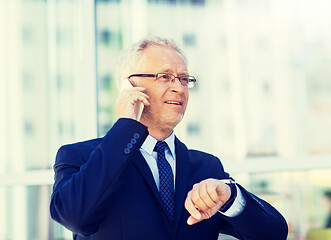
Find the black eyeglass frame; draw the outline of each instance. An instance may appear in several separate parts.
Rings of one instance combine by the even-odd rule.
[[[181,75],[176,77],[176,76],[170,73],[159,73],[155,74],[133,74],[128,77],[130,79],[132,77],[154,77],[157,82],[158,77],[156,77],[160,74],[165,74],[173,76],[173,79],[170,81],[174,82],[176,78],[178,79],[183,86],[186,86],[190,88],[189,83],[192,83],[192,86],[196,81],[195,77],[188,75]],[[184,85],[181,80],[181,77],[186,77],[188,78],[187,85]]]

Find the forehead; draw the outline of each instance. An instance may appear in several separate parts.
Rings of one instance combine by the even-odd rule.
[[[158,46],[152,45],[143,50],[143,51],[137,65],[140,71],[148,71],[159,72],[167,70],[171,72],[178,73],[187,72],[187,66],[183,58],[177,51],[170,47],[164,46]]]

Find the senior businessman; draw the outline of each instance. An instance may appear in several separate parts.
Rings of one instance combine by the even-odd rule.
[[[124,240],[217,240],[220,232],[244,240],[286,240],[288,228],[285,219],[274,207],[246,190],[241,185],[237,184],[223,168],[221,161],[216,156],[203,152],[189,149],[175,136],[174,129],[183,117],[189,98],[189,89],[197,80],[189,74],[185,55],[172,40],[155,37],[147,37],[123,51],[119,59],[117,74],[118,85],[129,84],[133,86],[120,90],[116,105],[117,121],[104,137],[63,146],[58,151],[54,167],[55,181],[50,206],[50,211],[52,218],[73,232],[73,239]]]

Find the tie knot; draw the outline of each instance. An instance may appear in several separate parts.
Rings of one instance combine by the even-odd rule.
[[[154,152],[155,151],[159,153],[160,152],[164,152],[165,150],[168,146],[166,142],[162,141],[158,141],[155,146],[154,148]]]

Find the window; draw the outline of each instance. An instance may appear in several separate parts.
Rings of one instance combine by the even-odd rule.
[[[197,77],[198,83],[190,93],[190,101],[185,117],[176,130],[176,135],[191,148],[207,151],[221,158],[225,168],[236,180],[253,192],[271,202],[285,215],[290,225],[289,239],[304,238],[309,229],[324,226],[326,207],[323,203],[323,194],[330,189],[331,123],[331,45],[330,38],[331,20],[329,16],[330,2],[321,0],[302,0],[298,9],[298,1],[240,1],[159,1],[155,0],[131,1],[110,0],[88,1],[49,0],[43,1],[27,0],[23,1],[0,1],[0,115],[0,197],[0,239],[26,240],[35,239],[72,239],[72,233],[49,219],[49,201],[52,190],[53,178],[52,168],[57,150],[61,145],[105,135],[116,120],[114,107],[118,92],[115,81],[115,65],[121,49],[147,35],[167,36],[177,41],[188,57],[190,73]]]

